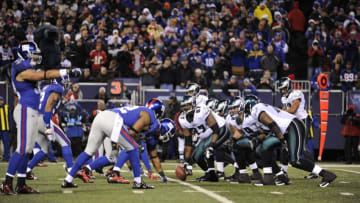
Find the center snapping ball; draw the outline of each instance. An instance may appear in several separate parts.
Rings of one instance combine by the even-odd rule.
[[[179,165],[176,167],[175,174],[180,180],[184,181],[186,180],[186,176],[185,169],[181,166]]]

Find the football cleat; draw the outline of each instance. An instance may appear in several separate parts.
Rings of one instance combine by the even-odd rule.
[[[148,185],[144,182],[138,183],[134,182],[132,188],[133,189],[155,189],[155,186],[152,186]]]
[[[148,177],[152,180],[156,180],[156,181],[160,180],[160,178],[150,171],[148,171]]]
[[[16,186],[15,191],[19,194],[41,194],[38,191],[30,187],[25,184],[26,185],[20,186],[22,187]]]
[[[77,185],[72,182],[68,182],[65,180],[64,180],[61,186],[63,188],[74,188],[79,187]]]
[[[322,182],[318,185],[321,187],[326,187],[338,177],[333,173],[329,171],[325,170],[324,171],[324,175],[322,179]]]
[[[284,174],[281,174],[275,177],[275,184],[278,186],[286,185],[290,185],[291,183],[288,177]]]
[[[87,176],[85,172],[86,171],[80,171],[77,173],[77,177],[83,181],[85,183],[93,183],[93,180],[89,179],[91,178]]]
[[[213,170],[209,172],[206,172],[204,176],[201,177],[196,179],[198,182],[218,182],[219,180],[214,170]]]
[[[112,174],[113,172],[113,167],[110,168],[106,171],[105,176],[108,176]]]
[[[105,175],[103,171],[103,167],[99,168],[95,170],[100,176],[105,176]]]
[[[275,185],[275,180],[274,182],[273,175],[271,174],[264,174],[264,176],[263,180],[260,181],[253,184],[256,186],[272,185]]]
[[[13,191],[12,186],[7,184],[3,183],[0,188],[2,194],[3,193],[7,195],[15,195],[18,193],[14,192],[14,189]]]
[[[250,177],[247,173],[245,174],[240,174],[238,179],[238,183],[251,183],[251,181]]]
[[[38,177],[35,176],[32,172],[33,171],[28,171],[30,172],[27,172],[26,176],[26,180],[38,180]]]
[[[114,173],[108,176],[107,178],[107,182],[110,183],[126,184],[130,184],[130,181],[125,179],[117,174],[117,173],[114,172]]]
[[[238,170],[234,170],[236,171],[233,173],[234,174],[228,177],[226,177],[223,179],[229,182],[232,180],[236,179],[237,180],[240,174]]]
[[[262,174],[258,171],[254,171],[252,175],[250,176],[251,180],[262,180]]]
[[[217,171],[217,173],[216,173],[219,179],[222,179],[220,178],[224,179],[225,177],[225,176],[224,172]]]
[[[303,177],[306,179],[315,179],[319,177],[319,176],[313,173],[311,173],[308,175]]]

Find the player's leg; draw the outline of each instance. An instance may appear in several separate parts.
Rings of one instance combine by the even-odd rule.
[[[107,179],[108,183],[115,183],[126,184],[130,183],[130,181],[125,179],[120,175],[120,171],[123,166],[129,158],[129,154],[127,153],[125,149],[123,151],[122,149],[117,158],[117,160],[110,174],[109,174]]]
[[[219,178],[223,178],[225,177],[224,170],[224,165],[225,153],[225,149],[226,151],[225,147],[222,146],[215,150],[216,157],[216,161],[217,175]]]
[[[71,169],[73,165],[73,157],[71,147],[71,142],[59,126],[52,122],[52,125],[53,131],[55,134],[55,141],[59,143],[61,147],[62,153],[62,155],[66,163],[66,170],[68,173]]]
[[[45,158],[49,148],[49,143],[45,135],[39,134],[36,139],[36,144],[39,145],[39,149],[34,155],[31,161],[28,163],[26,173],[27,173],[26,178],[26,179],[31,180],[36,180],[37,178],[32,172],[33,168]]]
[[[305,130],[304,126],[302,122],[296,119],[294,119],[292,123],[290,125],[288,129],[288,136],[287,138],[290,157],[290,163],[295,167],[299,169],[301,169],[305,171],[311,172],[322,177],[323,177],[322,181],[319,186],[322,187],[327,187],[332,181],[336,179],[337,176],[333,173],[327,170],[322,169],[320,166],[313,164],[315,163],[311,160],[305,158],[307,157],[302,158],[301,156],[303,148],[303,137],[305,134]]]
[[[246,152],[251,149],[249,141],[250,141],[247,137],[243,137],[235,142],[236,151],[235,155],[236,161],[239,167],[239,176],[237,180],[236,179],[230,180],[230,183],[250,183],[251,181],[250,177],[246,168],[247,164],[246,157]]]
[[[144,150],[140,153],[140,157],[145,166],[145,169],[146,167],[148,177],[153,180],[160,180],[160,178],[154,174],[153,175],[151,164],[150,166],[150,162],[148,154],[147,146],[146,142],[142,141],[140,141],[140,143],[144,148]]]
[[[254,180],[261,180],[262,178],[262,176],[258,169],[258,166],[256,162],[255,151],[250,149],[251,148],[246,148],[245,151],[246,160],[249,166],[252,171],[252,174],[251,179]]]

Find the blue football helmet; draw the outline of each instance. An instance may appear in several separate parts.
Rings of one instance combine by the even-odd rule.
[[[154,98],[152,99],[150,99],[147,103],[146,101],[145,107],[154,111],[157,119],[161,119],[164,115],[165,111],[165,107],[162,101],[158,99]]]
[[[159,140],[163,141],[161,142],[166,142],[170,141],[170,139],[174,136],[176,128],[175,129],[175,124],[171,119],[165,118],[160,121],[160,133]]]
[[[41,52],[36,43],[34,42],[24,42],[20,44],[18,50],[17,49],[17,54],[19,58],[24,60],[29,59],[31,59],[30,64],[33,66],[40,64],[41,64],[42,60]]]
[[[246,114],[250,114],[251,112],[252,107],[259,103],[259,100],[257,96],[253,95],[247,95],[245,98],[244,111]]]

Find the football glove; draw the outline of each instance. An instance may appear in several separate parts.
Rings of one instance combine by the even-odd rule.
[[[206,158],[208,159],[214,155],[214,151],[213,147],[208,147],[206,151]]]
[[[192,174],[192,167],[189,163],[185,162],[184,161],[184,165],[183,165],[185,172],[187,176],[191,176]]]
[[[70,71],[69,76],[72,77],[80,77],[82,73],[81,69],[79,68],[72,68]]]
[[[52,142],[55,141],[55,137],[54,132],[52,128],[47,128],[45,131],[45,135],[47,136],[48,140]]]

